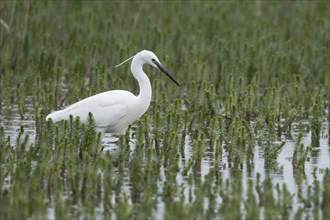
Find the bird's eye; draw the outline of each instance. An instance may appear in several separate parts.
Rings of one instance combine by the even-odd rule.
[[[154,59],[150,59],[153,61],[151,62],[156,62],[156,60]]]

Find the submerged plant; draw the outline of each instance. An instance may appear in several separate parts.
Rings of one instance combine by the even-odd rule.
[[[319,147],[320,145],[321,126],[321,112],[319,107],[316,103],[313,107],[312,113],[311,126],[311,142],[312,147]]]
[[[310,147],[305,148],[304,144],[301,143],[302,135],[302,134],[303,133],[299,132],[294,148],[293,158],[292,161],[292,165],[295,171],[303,171],[304,173],[305,163],[308,158],[308,154],[310,150]]]

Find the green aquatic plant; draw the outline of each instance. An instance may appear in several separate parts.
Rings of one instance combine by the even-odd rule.
[[[254,185],[254,184],[253,180],[249,180],[248,185],[248,189],[247,198],[245,202],[244,200],[244,204],[246,211],[246,218],[249,219],[259,219],[259,206],[257,202],[257,198],[255,194],[253,189]]]
[[[323,158],[328,156],[329,128],[329,55],[327,46],[329,41],[329,15],[327,3],[321,1],[297,2],[261,2],[261,15],[255,5],[248,2],[132,2],[118,1],[114,2],[52,1],[32,2],[2,1],[0,9],[0,73],[0,219],[88,218],[141,219],[163,218],[167,219],[268,218],[322,218],[329,219],[329,172]],[[104,143],[94,128],[92,117],[87,125],[82,125],[77,117],[55,124],[44,121],[47,114],[91,95],[106,91],[127,88],[134,93],[138,87],[127,66],[119,69],[113,67],[126,57],[144,49],[155,51],[183,85],[179,91],[164,80],[158,80],[157,72],[147,68],[153,89],[153,95],[148,112],[113,143],[106,133]]]
[[[321,127],[321,111],[318,105],[316,103],[313,107],[312,113],[311,126],[311,142],[312,147],[319,147],[320,145],[319,141],[320,143]]]
[[[295,171],[304,171],[305,166],[305,162],[306,162],[308,158],[308,154],[310,151],[311,150],[309,146],[305,148],[304,144],[301,143],[302,135],[302,134],[303,133],[299,132],[294,148],[293,158],[292,161],[292,165]]]
[[[277,162],[277,159],[282,149],[285,144],[285,142],[277,143],[270,143],[268,140],[264,147],[264,155],[263,155],[265,159],[265,167],[271,167],[276,166]]]
[[[326,168],[325,173],[323,180],[323,188],[321,204],[320,204],[322,212],[323,215],[322,215],[325,219],[329,217],[330,217],[329,205],[330,199],[330,170]]]

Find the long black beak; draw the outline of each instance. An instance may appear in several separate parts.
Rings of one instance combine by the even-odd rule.
[[[155,64],[159,69],[160,70],[168,77],[177,85],[180,87],[180,85],[168,71],[158,62],[156,61],[154,61]]]

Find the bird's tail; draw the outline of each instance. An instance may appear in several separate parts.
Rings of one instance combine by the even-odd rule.
[[[48,121],[49,119],[53,119],[51,120],[55,123],[62,120],[61,113],[61,111],[56,111],[54,112],[53,112],[47,115],[46,117],[46,121]]]

